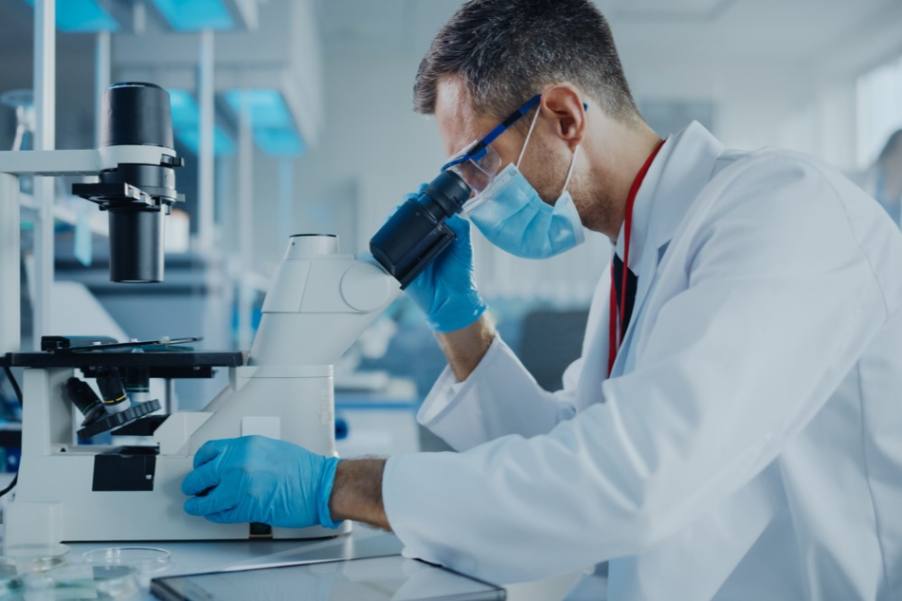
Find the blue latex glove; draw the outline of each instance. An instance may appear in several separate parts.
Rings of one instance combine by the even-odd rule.
[[[456,240],[428,265],[424,269],[406,288],[406,293],[424,312],[431,327],[438,332],[448,332],[466,327],[477,321],[487,308],[475,286],[473,272],[472,248],[469,231],[470,227],[469,222],[456,215],[445,221],[456,234]],[[418,196],[424,192],[428,185],[423,184],[417,194],[408,196],[405,201]]]
[[[299,528],[319,525],[335,529],[338,524],[333,521],[328,507],[339,459],[319,455],[291,443],[259,436],[208,441],[198,451],[194,458],[194,470],[185,477],[182,483],[183,494],[192,495],[183,505],[186,512],[219,523],[243,523],[256,522],[278,527]]]

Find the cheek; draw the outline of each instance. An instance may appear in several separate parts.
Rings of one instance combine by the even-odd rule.
[[[565,147],[557,148],[552,148],[544,144],[536,144],[535,148],[530,148],[527,152],[520,169],[524,175],[537,191],[542,199],[549,204],[554,204],[562,193],[565,180],[572,156]]]
[[[573,199],[573,203],[576,208],[578,213],[583,216],[591,214],[595,205],[592,201],[593,179],[591,175],[582,169],[578,158],[568,189]]]

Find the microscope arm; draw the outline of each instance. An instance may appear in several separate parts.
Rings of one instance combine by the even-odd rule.
[[[248,423],[279,423],[279,437],[306,446],[315,452],[330,453],[334,443],[332,366],[363,332],[400,293],[400,284],[371,259],[336,254],[337,240],[329,236],[299,236],[292,238],[263,305],[263,316],[245,367],[237,368],[234,384],[211,401],[203,411],[210,416],[190,436],[180,451],[191,455],[207,440],[257,433]]]
[[[120,145],[82,150],[14,151],[0,151],[0,173],[7,173],[15,175],[23,175],[30,174],[44,176],[75,175],[90,175],[95,176],[102,171],[116,168],[120,164],[166,165],[173,166],[181,161],[173,149],[148,145]]]
[[[263,317],[253,343],[248,362],[252,366],[291,366],[330,365],[336,362],[361,334],[401,292],[398,282],[371,259],[360,259],[339,255],[305,256],[306,251],[297,247],[304,244],[311,245],[314,241],[313,237],[293,239],[263,305]]]

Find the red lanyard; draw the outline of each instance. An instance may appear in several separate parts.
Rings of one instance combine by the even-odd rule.
[[[624,235],[624,252],[619,304],[616,293],[615,278],[612,259],[610,298],[608,376],[609,378],[622,342],[622,325],[626,320],[627,285],[628,281],[631,235],[634,204],[640,187],[648,171],[664,142],[662,139],[655,147],[637,174],[629,190],[625,208]]]

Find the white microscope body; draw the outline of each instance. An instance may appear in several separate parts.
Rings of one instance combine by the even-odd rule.
[[[18,175],[88,175],[99,181],[73,184],[73,192],[109,213],[110,280],[147,283],[163,281],[163,216],[180,200],[174,170],[183,164],[174,149],[168,93],[154,84],[128,82],[111,85],[105,100],[103,144],[98,149],[0,152],[0,359],[5,367],[22,369],[23,431],[19,480],[4,514],[5,544],[50,544],[63,541],[242,539],[257,535],[278,538],[325,536],[335,533],[321,528],[286,530],[246,524],[220,525],[184,513],[180,481],[191,470],[195,451],[208,440],[256,434],[284,439],[325,455],[335,454],[333,363],[400,292],[400,282],[374,263],[339,254],[335,236],[293,236],[263,306],[263,318],[249,354],[149,350],[142,352],[74,345],[64,337],[51,338],[41,352],[20,351],[20,201]],[[140,391],[149,378],[209,377],[214,367],[229,367],[231,384],[202,411],[171,413],[161,422],[149,415],[160,407],[156,399],[133,403],[122,380],[132,379],[132,390]],[[79,376],[115,386],[100,399]],[[90,444],[90,437],[110,431],[112,445]],[[53,257],[52,238],[39,246],[46,256]],[[128,429],[138,439],[125,443],[117,435]]]
[[[146,466],[147,490],[98,490],[96,460],[105,448],[75,443],[76,410],[62,397],[61,388],[74,372],[73,368],[25,368],[22,462],[14,501],[6,508],[6,544],[70,541],[104,541],[244,539],[254,535],[248,524],[221,525],[185,514],[180,483],[191,469],[195,451],[208,440],[258,434],[293,442],[321,454],[335,454],[333,363],[401,292],[398,282],[374,263],[338,253],[337,238],[328,235],[293,236],[263,306],[263,317],[245,365],[231,369],[230,385],[201,412],[174,412],[152,434],[159,451]],[[318,528],[296,530],[271,528],[272,538],[303,538],[335,535],[335,531]]]

